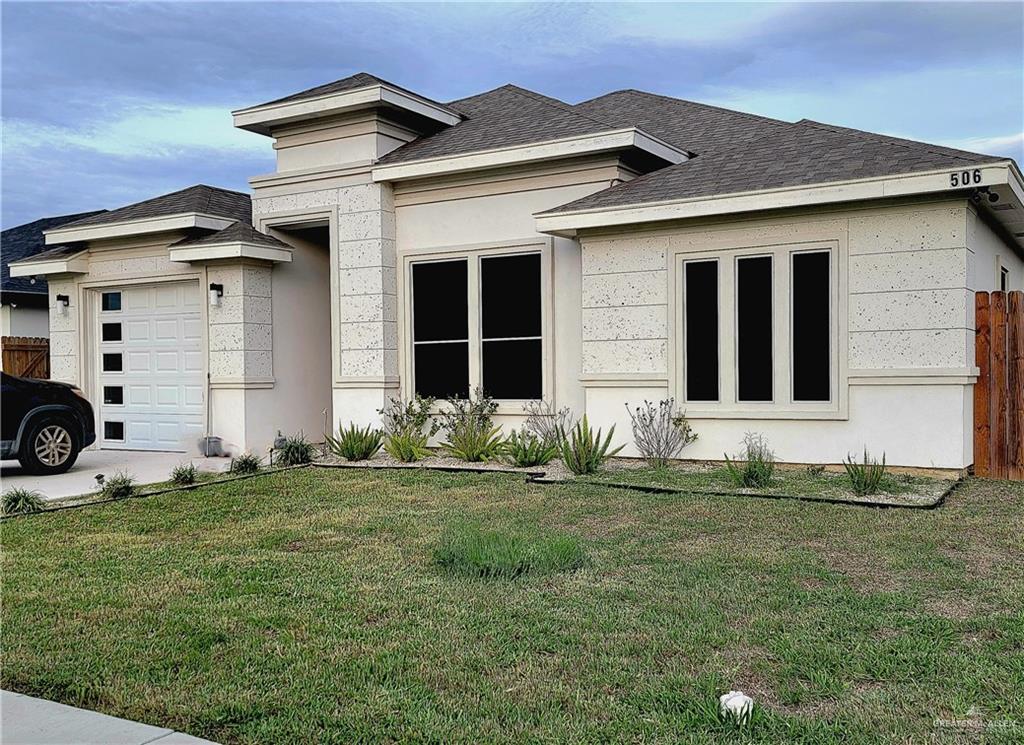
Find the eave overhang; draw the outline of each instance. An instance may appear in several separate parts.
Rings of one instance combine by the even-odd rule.
[[[190,246],[169,247],[169,257],[171,261],[187,263],[192,263],[231,259],[247,259],[279,263],[292,262],[292,251],[287,248],[281,248],[243,241],[230,241],[216,244],[208,243]]]
[[[49,245],[123,237],[197,228],[211,230],[220,230],[234,224],[238,219],[191,212],[172,215],[79,226],[70,225],[50,230],[44,232],[46,244]]]
[[[905,196],[948,193],[967,195],[982,188],[999,197],[995,204],[984,198],[979,204],[996,218],[1021,246],[1024,241],[1024,180],[1013,160],[1006,160],[924,172],[784,188],[700,197],[607,208],[595,208],[566,212],[547,212],[534,214],[537,232],[570,237],[583,230],[777,209],[807,207],[827,204],[892,198]],[[969,174],[969,184],[962,185],[963,173]]]
[[[462,117],[450,109],[420,96],[383,84],[377,84],[362,88],[293,101],[265,104],[232,112],[234,127],[271,137],[274,128],[312,119],[318,119],[381,106],[395,108],[446,126],[452,126],[462,121]]]
[[[89,260],[87,250],[83,250],[72,255],[34,261],[30,259],[9,264],[10,277],[23,277],[42,276],[60,274],[86,274],[89,270]]]
[[[373,181],[389,182],[483,170],[550,160],[634,149],[641,151],[668,164],[677,164],[689,159],[689,154],[635,127],[626,128],[547,141],[390,164],[376,165],[372,171]]]

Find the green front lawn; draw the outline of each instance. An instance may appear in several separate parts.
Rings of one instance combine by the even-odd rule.
[[[963,731],[936,729],[935,719],[970,719],[987,727],[989,741],[1017,742],[1024,733],[1024,484],[970,482],[934,511],[890,510],[737,497],[644,494],[585,484],[527,485],[519,476],[307,469],[184,492],[11,520],[2,524],[2,687],[173,728],[222,742],[481,741],[704,741],[722,739],[888,742],[966,737]],[[514,537],[516,546],[579,544],[585,556],[570,572],[544,569],[513,578],[484,579],[437,566],[436,557],[458,557],[447,536],[454,524]],[[717,695],[734,688],[746,690],[763,708],[752,728],[740,735],[716,721]]]

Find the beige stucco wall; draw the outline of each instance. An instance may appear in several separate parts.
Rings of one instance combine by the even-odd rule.
[[[583,236],[583,376],[586,383],[586,408],[595,424],[616,424],[621,441],[632,441],[625,404],[680,395],[676,342],[673,331],[675,256],[703,251],[834,242],[841,258],[839,285],[845,287],[838,306],[845,358],[839,369],[840,394],[848,397],[833,413],[821,415],[780,411],[722,417],[712,411],[690,412],[700,439],[685,452],[688,457],[716,459],[734,451],[746,431],[764,432],[782,459],[801,462],[836,462],[865,446],[899,465],[959,468],[970,464],[972,456],[964,431],[969,421],[973,362],[973,305],[969,255],[983,230],[971,230],[973,214],[964,200],[772,216],[768,219],[722,220],[658,230],[629,230]],[[787,298],[775,310],[785,318]]]

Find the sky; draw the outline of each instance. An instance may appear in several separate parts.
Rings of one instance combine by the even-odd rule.
[[[573,103],[619,88],[637,88],[788,120],[811,119],[1024,160],[1024,3],[657,3],[433,4],[293,2],[53,3],[4,1],[0,7],[0,112],[2,116],[2,226],[7,228],[45,216],[116,207],[201,182],[246,191],[250,177],[274,171],[271,139],[232,128],[230,112],[363,70],[442,102],[512,83]]]

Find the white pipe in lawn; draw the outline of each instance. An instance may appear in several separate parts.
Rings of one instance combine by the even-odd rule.
[[[723,717],[732,719],[740,724],[744,724],[748,723],[752,714],[754,705],[753,699],[746,695],[741,691],[730,691],[720,696],[720,712]]]

